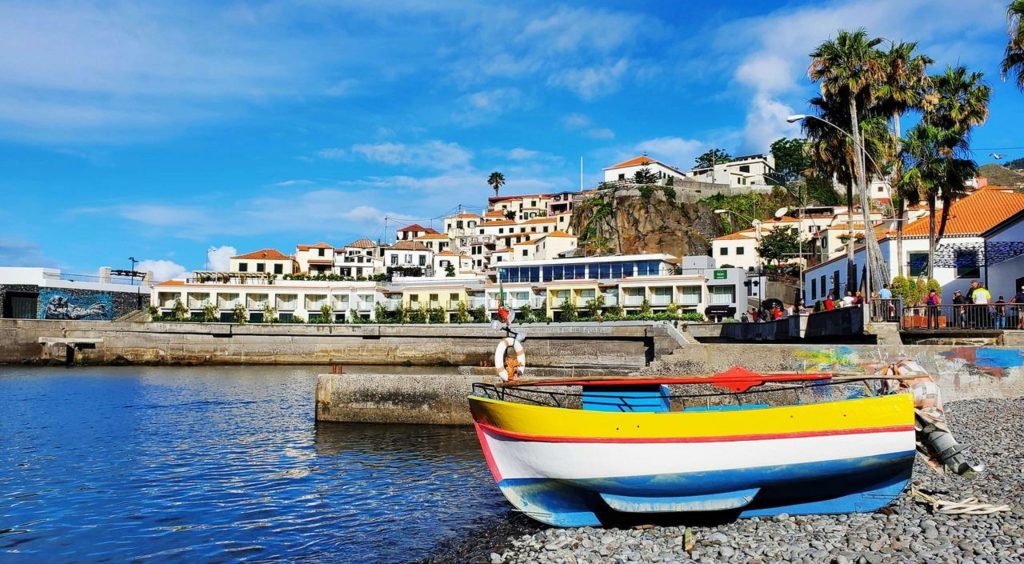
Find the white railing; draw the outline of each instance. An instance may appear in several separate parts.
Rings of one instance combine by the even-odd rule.
[[[233,309],[242,303],[240,298],[228,299],[218,298],[218,309]]]
[[[605,306],[615,306],[619,304],[618,296],[614,294],[604,294],[604,302]]]
[[[624,295],[623,305],[628,306],[641,306],[645,296],[640,295]]]
[[[390,312],[398,310],[402,304],[402,299],[388,298],[383,301],[385,309]]]
[[[277,305],[277,309],[279,312],[284,311],[295,311],[297,304],[297,299],[284,299],[278,298],[276,301]]]
[[[650,300],[650,304],[653,306],[666,306],[672,303],[672,299],[671,296],[653,295]]]
[[[372,311],[375,307],[374,301],[362,300],[356,300],[356,309],[361,312]]]
[[[480,297],[471,297],[468,304],[471,309],[476,309],[481,306],[488,307],[488,299]]]
[[[251,311],[256,310],[262,310],[268,302],[267,298],[257,299],[251,297],[247,297],[246,304],[247,309]]]
[[[691,293],[681,293],[679,301],[680,305],[689,306],[696,306],[700,304],[701,297],[700,293],[695,294]]]

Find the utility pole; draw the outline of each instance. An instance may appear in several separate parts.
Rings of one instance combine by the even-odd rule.
[[[584,160],[582,154],[580,160],[580,192],[582,192],[584,188]]]

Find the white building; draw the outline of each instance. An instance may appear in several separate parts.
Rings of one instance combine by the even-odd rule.
[[[335,258],[335,247],[325,242],[321,242],[313,245],[297,245],[294,257],[298,267],[298,272],[312,275],[325,274],[330,274],[334,272]]]
[[[412,240],[419,243],[436,253],[443,251],[450,250],[451,244],[451,240],[447,234],[439,233],[433,233],[420,236]]]
[[[413,224],[396,229],[396,241],[411,241],[416,238],[429,234],[437,234],[438,231],[430,227],[424,227],[418,224]]]
[[[966,293],[972,281],[978,280],[990,290],[995,300],[1001,294],[1008,300],[1024,282],[1024,195],[1005,188],[985,187],[952,204],[944,237],[937,243],[933,276],[941,286],[943,303],[950,303],[955,290]],[[929,219],[925,216],[904,228],[902,256],[897,256],[896,235],[887,229],[877,232],[881,254],[892,276],[898,275],[902,268],[903,276],[916,277],[927,275]],[[811,304],[837,289],[841,296],[847,288],[847,258],[844,254],[808,269],[804,273],[805,302]],[[860,287],[864,266],[864,247],[860,246],[854,253],[856,284]]]
[[[488,198],[488,209],[493,212],[501,212],[503,216],[522,221],[546,215],[548,211],[548,204],[555,195],[551,194],[528,194],[526,195],[496,196]]]
[[[402,269],[407,271],[420,269],[421,275],[431,276],[433,253],[430,249],[418,242],[410,240],[401,240],[384,250],[384,263],[386,269]]]
[[[287,256],[275,249],[262,249],[257,251],[232,257],[229,261],[229,268],[231,272],[267,273],[277,275],[290,274],[294,273],[294,262],[291,256]]]
[[[359,278],[367,278],[385,273],[383,251],[375,242],[364,238],[353,242],[340,249],[336,249],[335,264],[336,273],[344,277]]]
[[[604,182],[633,182],[637,172],[643,169],[650,171],[653,175],[657,184],[666,184],[670,178],[680,181],[688,175],[676,168],[659,161],[643,155],[613,165],[604,169]]]
[[[264,322],[268,313],[283,321],[290,321],[294,318],[307,322],[322,321],[324,305],[329,308],[332,322],[350,321],[357,316],[364,319],[375,319],[375,307],[384,297],[375,282],[321,282],[315,281],[256,279],[250,276],[243,277],[235,276],[212,281],[185,280],[171,280],[156,285],[151,295],[151,304],[164,313],[171,313],[177,300],[185,305],[191,318],[199,320],[204,318],[205,310],[211,306],[217,321],[234,322],[236,306],[242,306],[247,322]]]
[[[728,162],[705,168],[695,168],[686,174],[687,177],[700,182],[719,184],[728,184],[734,187],[757,187],[764,188],[774,183],[772,177],[774,171],[774,157],[770,154],[755,154],[736,158]]]
[[[473,258],[471,256],[448,250],[434,253],[432,266],[434,275],[438,277],[446,276],[450,264],[454,276],[458,277],[463,276],[472,276],[474,272]]]

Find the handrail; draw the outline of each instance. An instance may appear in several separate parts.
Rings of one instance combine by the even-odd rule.
[[[1000,331],[1008,329],[1024,329],[1024,304],[1008,303],[991,303],[989,304],[961,304],[915,305],[903,307],[900,321],[900,330],[917,330],[943,332]]]

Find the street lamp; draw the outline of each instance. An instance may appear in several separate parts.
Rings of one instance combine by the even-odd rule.
[[[861,202],[864,225],[864,242],[866,273],[864,278],[865,286],[865,299],[869,302],[871,293],[872,258],[871,245],[868,238],[874,236],[873,228],[871,228],[868,204],[866,170],[858,171],[861,183]],[[835,124],[819,116],[803,114],[794,114],[787,117],[786,121],[791,124],[808,119],[815,119],[833,128],[842,133],[851,140],[857,148],[859,153],[871,161],[877,172],[882,170],[866,150],[863,145],[856,140],[853,135]],[[850,226],[850,241],[848,245],[853,245],[852,217],[848,217],[848,222]],[[865,307],[864,312],[867,321],[869,319],[868,314],[870,307]],[[858,164],[863,164],[863,160]]]

